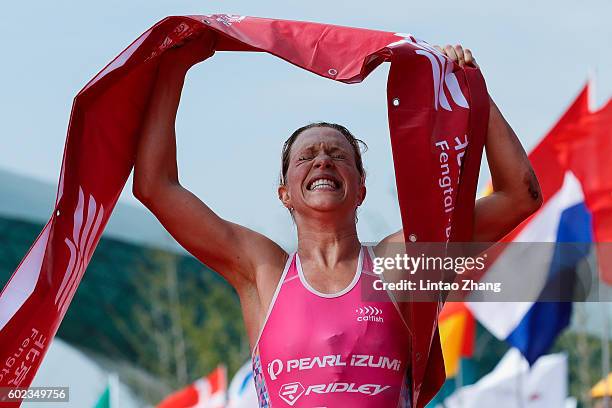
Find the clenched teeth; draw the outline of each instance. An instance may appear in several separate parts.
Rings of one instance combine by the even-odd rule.
[[[336,182],[330,179],[323,178],[321,179],[316,179],[308,185],[308,190],[314,191],[319,190],[329,189],[336,190],[338,187]]]

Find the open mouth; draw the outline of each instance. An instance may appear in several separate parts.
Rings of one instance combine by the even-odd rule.
[[[336,191],[340,188],[341,184],[340,182],[331,178],[327,177],[320,177],[312,180],[307,186],[307,190],[312,191]]]

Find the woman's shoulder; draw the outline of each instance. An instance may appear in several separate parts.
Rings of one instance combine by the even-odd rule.
[[[274,291],[283,273],[294,254],[286,251],[276,244],[277,248],[271,250],[257,258],[255,269],[255,282],[258,292],[267,292]]]

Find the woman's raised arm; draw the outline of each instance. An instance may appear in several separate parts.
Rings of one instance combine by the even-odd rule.
[[[487,137],[485,145],[488,163],[492,178],[493,193],[476,201],[474,216],[474,241],[487,242],[495,242],[502,238],[533,213],[539,209],[542,204],[542,196],[538,181],[520,141],[491,98],[490,103],[490,114]]]
[[[175,121],[185,76],[190,67],[214,54],[211,38],[207,34],[188,42],[180,47],[168,50],[162,55],[156,84],[151,95],[137,150],[134,172],[133,193],[158,219],[176,240],[195,257],[225,277],[239,292],[246,286],[256,284],[257,272],[261,265],[276,266],[281,270],[286,256],[284,250],[265,236],[221,218],[179,182],[176,154]]]
[[[539,209],[542,204],[542,198],[540,189],[537,179],[526,154],[518,138],[499,110],[495,103],[490,98],[490,112],[485,147],[492,178],[493,193],[476,201],[474,212],[474,228],[473,241],[480,242],[495,242],[501,239],[532,214]],[[447,45],[443,47],[434,46],[439,50],[461,66],[468,65],[478,67],[471,51],[459,45]],[[381,240],[381,245],[394,242],[404,242],[403,229]]]

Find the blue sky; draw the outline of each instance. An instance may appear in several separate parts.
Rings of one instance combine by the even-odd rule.
[[[472,1],[460,2],[362,1],[198,1],[113,1],[93,2],[60,0],[36,4],[16,2],[5,3],[0,20],[0,32],[3,38],[0,71],[0,167],[51,182],[57,182],[72,98],[95,73],[152,24],[167,15],[225,13],[316,21],[414,34],[431,43],[461,43],[473,50],[487,80],[490,92],[527,148],[532,147],[549,128],[583,84],[590,70],[596,72],[599,104],[612,93],[612,23],[612,4],[608,1]],[[368,177],[368,196],[360,214],[359,233],[362,241],[375,241],[401,227],[395,193],[386,118],[385,89],[388,66],[382,66],[360,85],[340,84],[309,74],[265,54],[220,53],[189,73],[177,125],[181,181],[222,216],[264,233],[288,248],[294,244],[294,233],[290,218],[276,197],[281,142],[296,128],[311,121],[326,120],[344,124],[371,146],[364,158]],[[128,188],[121,200],[136,204]]]

